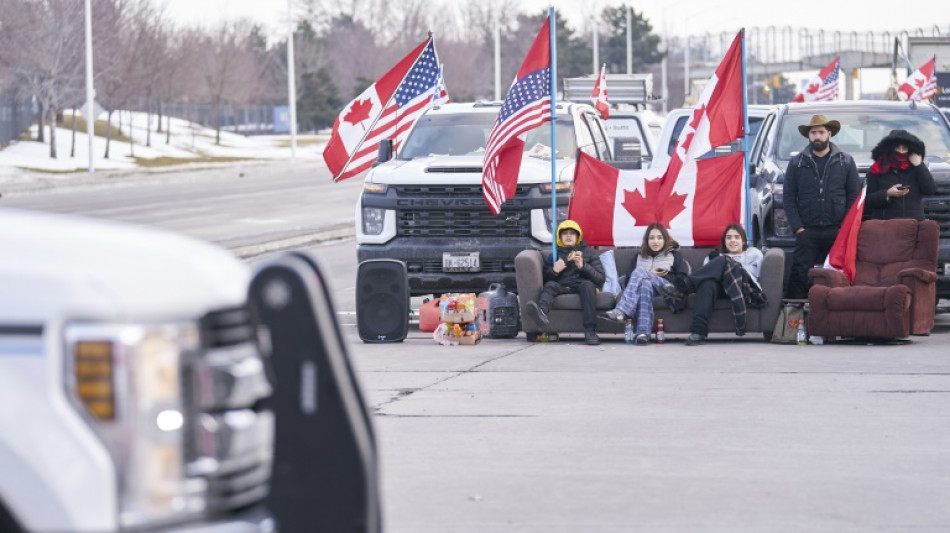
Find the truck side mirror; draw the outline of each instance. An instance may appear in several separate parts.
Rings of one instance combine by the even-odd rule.
[[[379,144],[377,159],[373,166],[377,165],[384,162],[388,161],[392,158],[393,152],[393,139],[382,139]]]
[[[360,388],[336,319],[325,277],[316,260],[302,254],[288,253],[266,263],[256,271],[249,288],[249,300],[258,322],[262,348],[273,371],[274,393],[270,400],[275,417],[274,460],[268,506],[276,519],[280,531],[345,531],[376,533],[381,531],[377,446],[370,413]]]

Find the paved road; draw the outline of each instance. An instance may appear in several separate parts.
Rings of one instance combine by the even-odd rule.
[[[758,336],[714,335],[705,347],[685,347],[683,335],[672,335],[668,344],[637,347],[622,344],[622,336],[606,336],[601,347],[585,347],[580,336],[553,344],[528,344],[524,339],[486,340],[474,347],[442,347],[414,327],[403,344],[363,344],[356,333],[354,316],[355,255],[350,240],[306,249],[330,268],[336,306],[375,418],[380,444],[387,533],[460,532],[795,531],[950,531],[950,359],[944,346],[950,333],[950,314],[939,315],[937,330],[930,337],[915,337],[906,345],[777,346],[762,342]]]
[[[355,254],[352,239],[305,248],[326,264],[334,284],[334,299],[376,421],[381,453],[385,521],[387,533],[461,532],[792,531],[950,531],[950,363],[945,345],[950,331],[950,314],[939,315],[936,333],[904,345],[775,346],[749,338],[715,335],[705,347],[686,347],[680,334],[663,346],[632,347],[611,336],[599,347],[583,346],[580,338],[552,344],[527,344],[524,339],[486,340],[474,347],[441,347],[415,328],[403,343],[370,345],[359,342],[354,325]],[[136,221],[164,226],[181,223],[190,232],[242,250],[231,231],[241,229],[259,235],[244,218],[281,219],[280,228],[291,230],[290,212],[298,212],[314,229],[347,211],[350,223],[358,184],[331,185],[313,196],[307,168],[280,170],[277,165],[270,189],[290,189],[300,204],[288,204],[279,191],[237,190],[242,178],[226,168],[204,190],[207,197],[221,196],[221,204],[192,201],[189,194],[161,200],[164,215]],[[146,210],[148,195],[161,196],[162,186],[143,194],[119,195],[122,185],[78,192],[55,192],[103,202],[97,215],[125,219],[141,216],[120,204],[137,201]],[[42,202],[41,196],[4,195],[1,206],[17,201]],[[305,185],[293,191],[294,175]]]

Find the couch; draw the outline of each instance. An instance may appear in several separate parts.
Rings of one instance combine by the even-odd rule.
[[[855,280],[852,284],[842,272],[821,268],[812,268],[809,273],[814,282],[809,292],[808,332],[814,335],[850,337],[894,338],[928,334],[934,326],[939,225],[933,220],[894,219],[890,220],[869,220],[862,223],[857,243]]]
[[[543,276],[542,271],[544,258],[550,256],[551,251],[524,250],[515,257],[516,282],[523,329],[529,342],[533,342],[540,332],[583,333],[582,316],[580,297],[575,294],[561,295],[556,298],[548,315],[550,322],[546,328],[534,322],[525,312],[527,302],[537,300],[543,287]],[[785,258],[782,249],[774,248],[765,252],[759,280],[769,304],[759,309],[747,308],[746,332],[760,332],[766,340],[770,339],[781,307],[782,289]],[[689,294],[686,311],[674,314],[661,296],[654,297],[655,317],[663,319],[667,334],[689,333],[694,295]],[[709,333],[718,332],[735,333],[735,328],[731,305],[728,299],[722,298],[716,301],[709,325]],[[700,268],[712,248],[680,248],[693,270]],[[616,263],[621,276],[640,249],[632,247],[614,248]],[[597,312],[613,309],[618,296],[605,290],[597,293]],[[597,331],[604,334],[623,334],[624,325],[601,318],[598,322]]]

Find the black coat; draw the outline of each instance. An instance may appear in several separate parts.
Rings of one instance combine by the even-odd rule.
[[[912,166],[904,171],[892,168],[882,173],[867,173],[867,190],[864,211],[864,219],[879,219],[910,218],[923,221],[922,196],[936,194],[936,185],[934,179],[927,166],[922,163],[917,166]],[[910,154],[919,154],[922,158],[926,156],[925,145],[919,138],[904,130],[893,130],[872,149],[872,158],[876,161],[891,153],[897,145],[903,145],[907,147]],[[910,187],[908,194],[898,198],[887,198],[887,190],[897,183]]]
[[[605,282],[605,272],[598,256],[581,241],[578,245],[571,247],[557,246],[557,258],[565,260],[566,268],[559,273],[554,273],[553,266],[557,260],[550,255],[546,257],[543,274],[545,281],[555,281],[564,286],[576,286],[581,280],[586,279],[592,281],[599,290]],[[567,255],[574,250],[581,250],[583,255],[583,269],[578,269],[573,261],[567,261]]]
[[[806,147],[803,151],[791,158],[786,171],[783,192],[785,209],[791,229],[795,231],[802,227],[827,226],[840,226],[849,208],[859,194],[860,182],[856,164],[851,156],[841,151],[834,143],[830,143],[831,152],[822,177],[818,175],[817,166],[813,158],[810,147]]]
[[[867,179],[867,190],[864,211],[864,219],[884,219],[909,218],[919,220],[925,220],[922,205],[922,196],[936,194],[936,185],[933,177],[926,165],[922,163],[905,171],[893,169],[883,174],[875,174],[869,173]],[[910,188],[908,194],[898,198],[889,198],[886,194],[888,189],[899,183]]]

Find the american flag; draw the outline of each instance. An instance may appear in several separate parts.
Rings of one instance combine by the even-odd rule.
[[[936,95],[935,57],[934,57],[910,75],[904,83],[898,88],[898,92],[908,100],[919,101],[929,99]]]
[[[490,210],[496,215],[500,212],[501,206],[515,191],[524,149],[525,137],[527,132],[550,120],[551,92],[551,59],[549,37],[550,20],[546,19],[529,50],[513,84],[509,90],[488,138],[485,154],[482,178],[483,195]]]
[[[440,74],[439,63],[432,38],[412,52],[344,108],[335,123],[331,137],[324,151],[324,158],[333,176],[334,182],[352,177],[371,167],[376,160],[380,142],[384,139],[394,139],[393,148],[397,149],[417,119],[432,105],[448,101],[448,97],[439,86]],[[439,98],[433,98],[433,93],[438,90]]]
[[[838,84],[840,65],[840,58],[836,57],[814,77],[808,82],[802,92],[795,96],[792,101],[797,102],[826,101],[836,100],[838,92]]]

